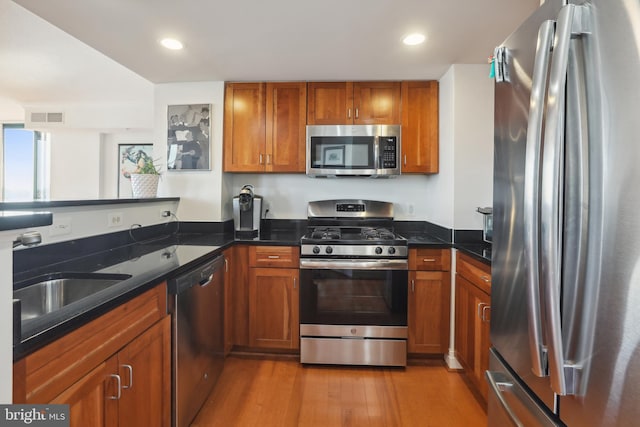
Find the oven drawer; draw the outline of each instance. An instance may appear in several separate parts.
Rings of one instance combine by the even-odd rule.
[[[249,263],[250,267],[265,267],[288,268],[299,268],[299,247],[293,246],[250,246],[249,251]]]
[[[450,249],[438,249],[416,248],[409,249],[409,270],[416,270],[441,271],[450,271],[451,260]]]
[[[301,363],[320,364],[361,365],[384,366],[406,366],[406,340],[365,339],[301,338]]]

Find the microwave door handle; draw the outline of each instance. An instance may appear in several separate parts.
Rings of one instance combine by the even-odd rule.
[[[526,264],[528,265],[526,286],[527,290],[527,314],[529,329],[529,344],[532,361],[532,372],[539,377],[547,376],[546,355],[546,348],[543,341],[540,298],[541,300],[539,261],[539,245],[538,241],[540,221],[539,203],[540,191],[540,161],[542,145],[542,128],[544,112],[544,98],[546,94],[546,84],[554,33],[555,23],[551,20],[543,22],[538,33],[538,41],[533,73],[525,157],[524,206],[523,218],[525,231],[524,238]]]

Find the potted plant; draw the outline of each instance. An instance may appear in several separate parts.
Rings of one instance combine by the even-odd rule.
[[[152,158],[143,151],[141,150],[135,154],[136,166],[137,164],[136,170],[130,173],[132,188],[132,193],[134,198],[152,198],[157,196],[157,189],[160,176],[159,168],[156,166]]]

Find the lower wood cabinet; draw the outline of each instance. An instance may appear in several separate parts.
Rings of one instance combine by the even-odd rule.
[[[251,347],[266,348],[299,349],[299,323],[298,300],[299,296],[298,287],[298,269],[282,268],[251,268],[249,287],[249,321],[250,343]]]
[[[463,367],[468,378],[486,400],[488,393],[488,387],[483,373],[489,368],[490,328],[491,302],[490,295],[490,267],[458,251],[456,283],[456,301],[455,305],[456,315],[455,339],[456,357]]]
[[[233,248],[232,258],[230,262],[230,311],[229,316],[233,325],[229,328],[232,339],[232,346],[246,350],[299,350],[299,314],[298,310],[299,288],[299,247],[290,246],[238,245]]]
[[[449,344],[450,332],[450,249],[435,249],[419,248],[409,250],[409,269],[408,310],[408,353],[421,354],[443,354],[447,352]]]
[[[14,364],[14,403],[44,404],[49,403],[70,404],[70,426],[171,426],[171,321],[166,312],[166,285],[163,284],[114,309],[110,312],[22,359]]]

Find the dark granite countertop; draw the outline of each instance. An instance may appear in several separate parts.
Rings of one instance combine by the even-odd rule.
[[[491,265],[492,249],[492,245],[489,243],[457,243],[452,245],[455,248],[462,251],[476,259],[490,266]]]
[[[4,211],[0,210],[0,231],[12,230],[51,225],[52,223],[52,214],[48,212],[13,211]]]
[[[35,267],[25,268],[25,261],[20,262],[24,271],[14,271],[14,289],[26,286],[56,272],[92,272],[126,274],[132,276],[115,285],[57,311],[33,320],[23,322],[20,342],[14,346],[14,360],[17,360],[164,281],[169,280],[218,255],[225,249],[235,244],[276,245],[300,245],[300,239],[307,230],[305,221],[275,221],[262,229],[259,238],[239,238],[227,227],[221,232],[204,232],[181,226],[182,230],[170,235],[163,235],[145,240],[118,246],[86,256],[81,256],[84,246],[73,242],[65,253],[76,255],[71,259],[40,264]],[[452,244],[442,239],[442,235],[434,234],[424,230],[405,229],[398,230],[408,241],[410,247],[428,246],[442,248],[454,247],[490,264],[490,253],[486,252],[487,244]],[[38,259],[52,260],[41,253]],[[101,242],[102,247],[111,247],[105,242]]]

